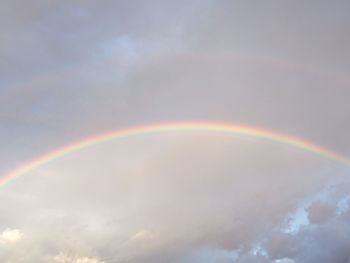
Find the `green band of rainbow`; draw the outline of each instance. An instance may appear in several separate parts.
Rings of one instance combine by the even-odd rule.
[[[40,157],[28,162],[14,170],[4,175],[0,180],[0,186],[3,186],[24,175],[43,165],[74,152],[76,152],[85,148],[106,142],[127,137],[153,133],[171,132],[180,131],[203,131],[227,133],[258,138],[284,144],[288,145],[310,152],[314,153],[328,159],[342,163],[346,165],[350,165],[350,160],[343,156],[333,151],[308,141],[292,136],[279,133],[264,129],[237,124],[233,124],[209,122],[182,122],[180,123],[167,123],[151,125],[139,126],[118,130],[98,135],[92,136],[62,147],[41,156]]]

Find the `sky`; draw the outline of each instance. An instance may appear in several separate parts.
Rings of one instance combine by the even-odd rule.
[[[0,5],[0,178],[4,178],[10,171],[61,147],[91,136],[135,126],[180,122],[206,122],[247,125],[297,137],[332,150],[345,157],[350,155],[349,125],[350,109],[350,71],[349,2],[339,0],[298,1],[196,0],[133,0],[127,1],[99,0],[1,0]],[[0,187],[0,261],[8,263],[156,263],[161,262],[180,263],[308,263],[319,262],[350,263],[350,168],[343,163],[281,143],[242,135],[205,131],[170,131],[127,137],[88,147],[41,166]]]

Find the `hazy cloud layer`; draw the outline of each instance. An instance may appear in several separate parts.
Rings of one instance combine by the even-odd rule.
[[[4,172],[49,150],[89,135],[129,126],[160,122],[206,120],[241,123],[295,135],[328,147],[345,155],[350,154],[349,125],[350,110],[349,45],[349,4],[344,1],[213,1],[39,1],[5,0],[0,3],[0,130],[1,156],[0,171]],[[349,263],[349,169],[338,163],[283,145],[250,138],[212,133],[175,133],[129,138],[91,148],[53,162],[2,188],[0,192],[0,262],[100,263],[125,262],[241,262],[307,263],[316,262]]]

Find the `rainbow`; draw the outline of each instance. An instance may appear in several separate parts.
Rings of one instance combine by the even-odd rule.
[[[181,51],[168,56],[153,54],[149,55],[143,58],[143,65],[148,67],[157,65],[162,67],[164,63],[171,61],[172,63],[181,62],[185,63],[196,61],[200,62],[207,61],[213,63],[215,60],[220,61],[239,61],[257,64],[258,63],[264,63],[288,69],[295,69],[302,72],[316,74],[320,76],[327,76],[332,78],[336,82],[349,84],[350,80],[347,74],[338,71],[334,71],[329,68],[320,67],[314,64],[302,63],[281,58],[269,56],[250,56],[229,51],[219,52],[187,52]],[[89,65],[88,63],[83,63],[77,66],[67,66],[54,71],[46,72],[46,73],[30,79],[25,82],[21,82],[7,88],[9,92],[5,95],[1,95],[0,102],[12,100],[19,95],[23,96],[23,92],[28,93],[28,94],[40,91],[50,86],[48,83],[56,82],[62,79],[68,79],[79,74],[80,69]],[[103,63],[109,63],[114,61],[115,57],[104,57],[98,62]]]
[[[209,122],[180,122],[178,123],[167,123],[139,126],[117,130],[85,138],[71,144],[66,145],[32,160],[2,176],[0,180],[0,186],[4,186],[18,178],[25,175],[34,170],[42,166],[67,155],[95,145],[108,142],[114,140],[135,136],[155,133],[174,132],[179,131],[183,132],[190,131],[201,131],[227,133],[232,134],[257,138],[287,145],[307,151],[321,156],[328,159],[339,162],[346,165],[350,165],[350,160],[343,156],[333,151],[326,148],[300,138],[260,128],[236,124]]]

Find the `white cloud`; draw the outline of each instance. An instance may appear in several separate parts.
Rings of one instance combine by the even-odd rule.
[[[14,243],[22,239],[23,234],[22,233],[19,229],[12,229],[8,228],[2,232],[0,236],[0,240],[3,242],[12,243]]]
[[[130,238],[129,242],[133,242],[148,241],[154,240],[156,238],[156,234],[153,232],[149,230],[142,230],[134,235]]]

